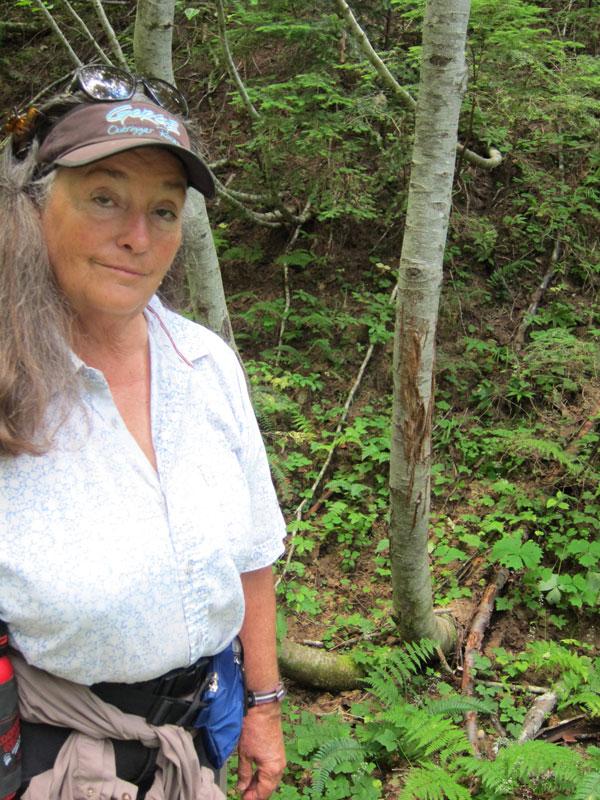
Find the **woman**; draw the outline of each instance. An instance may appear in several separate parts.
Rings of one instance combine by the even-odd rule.
[[[61,691],[86,687],[125,685],[124,712],[139,685],[156,692],[160,676],[203,678],[203,658],[222,651],[239,632],[244,649],[247,685],[259,698],[245,718],[239,745],[239,788],[245,800],[266,800],[277,787],[285,763],[277,698],[281,698],[275,650],[275,605],[271,564],[280,553],[284,528],[243,376],[234,354],[216,335],[166,309],[155,294],[170,271],[184,259],[187,217],[186,196],[190,188],[212,197],[214,186],[208,169],[192,149],[182,120],[186,102],[170,84],[137,79],[122,70],[92,66],[80,69],[70,89],[14,123],[12,140],[5,146],[0,217],[0,617],[8,624],[13,648]],[[48,767],[65,741],[64,719],[23,725],[25,779]],[[156,795],[156,749],[133,741],[115,743],[117,777]],[[192,745],[205,763],[198,735]],[[85,689],[85,702],[102,702]],[[23,676],[19,692],[25,694],[28,678]],[[78,731],[78,721],[69,717],[68,726]],[[189,693],[196,687],[177,683]]]

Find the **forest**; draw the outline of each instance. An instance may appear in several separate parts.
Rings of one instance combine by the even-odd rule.
[[[283,707],[288,764],[278,800],[600,799],[600,630],[597,617],[600,578],[600,2],[593,0],[331,0],[317,4],[302,0],[2,0],[0,20],[0,112],[8,130],[49,88],[64,85],[77,64],[101,61],[174,81],[187,98],[203,151],[217,182],[218,195],[197,213],[213,233],[184,277],[178,301],[184,312],[234,341],[246,370],[288,531],[286,552],[276,567],[280,665],[289,693]],[[463,10],[466,41],[457,29],[449,39],[467,61],[456,102],[451,163],[437,275],[424,269],[413,287],[407,238],[416,164],[438,157],[434,147],[419,150],[418,115],[451,90],[442,87],[443,58],[425,94],[426,41],[444,5]],[[419,349],[418,372],[399,336],[425,293],[432,293],[429,369]],[[420,441],[408,480],[394,478],[394,459],[409,451],[407,430]],[[406,497],[422,482],[416,505],[394,506],[394,494],[409,481]],[[417,562],[400,563],[415,541],[417,515],[424,537]],[[434,236],[424,220],[423,240]]]

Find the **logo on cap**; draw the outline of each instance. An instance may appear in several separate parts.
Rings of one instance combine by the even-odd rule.
[[[150,108],[134,107],[130,104],[127,104],[116,107],[107,113],[106,118],[107,122],[118,123],[124,125],[129,118],[152,124],[158,128],[179,137],[181,135],[178,121],[163,114],[157,113]]]

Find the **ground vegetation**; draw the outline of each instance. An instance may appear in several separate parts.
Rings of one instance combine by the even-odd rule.
[[[598,596],[600,589],[599,337],[600,333],[600,8],[594,0],[472,0],[467,45],[469,73],[459,124],[459,143],[438,321],[429,544],[435,608],[451,614],[459,631],[455,652],[440,661],[427,640],[402,648],[392,618],[388,508],[394,310],[415,115],[399,89],[393,87],[342,12],[344,4],[401,91],[417,99],[423,3],[406,0],[359,0],[316,5],[302,0],[176,1],[172,64],[178,85],[187,94],[221,189],[209,212],[236,340],[246,367],[290,533],[287,553],[277,568],[280,636],[329,656],[345,652],[354,676],[346,688],[310,687],[298,672],[286,705],[289,768],[280,799],[531,798],[600,798]],[[106,28],[89,3],[4,0],[0,37],[0,109],[5,117],[26,109],[50,80],[59,85],[73,67],[69,55],[41,9],[44,4],[83,62],[114,52]],[[132,63],[136,4],[131,0],[104,0],[103,5],[125,59]],[[486,159],[501,155],[492,168],[475,163],[466,150]],[[69,9],[79,13],[92,37],[86,35]]]

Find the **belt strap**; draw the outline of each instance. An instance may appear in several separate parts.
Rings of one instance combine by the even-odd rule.
[[[157,679],[133,684],[104,682],[90,686],[91,691],[104,701],[115,706],[124,712],[140,716],[152,725],[174,724],[184,726],[191,724],[193,715],[206,705],[199,697],[211,678],[205,672],[210,659],[202,658],[188,668],[181,670],[175,670]],[[190,695],[193,691],[192,699],[182,699],[181,695]]]

